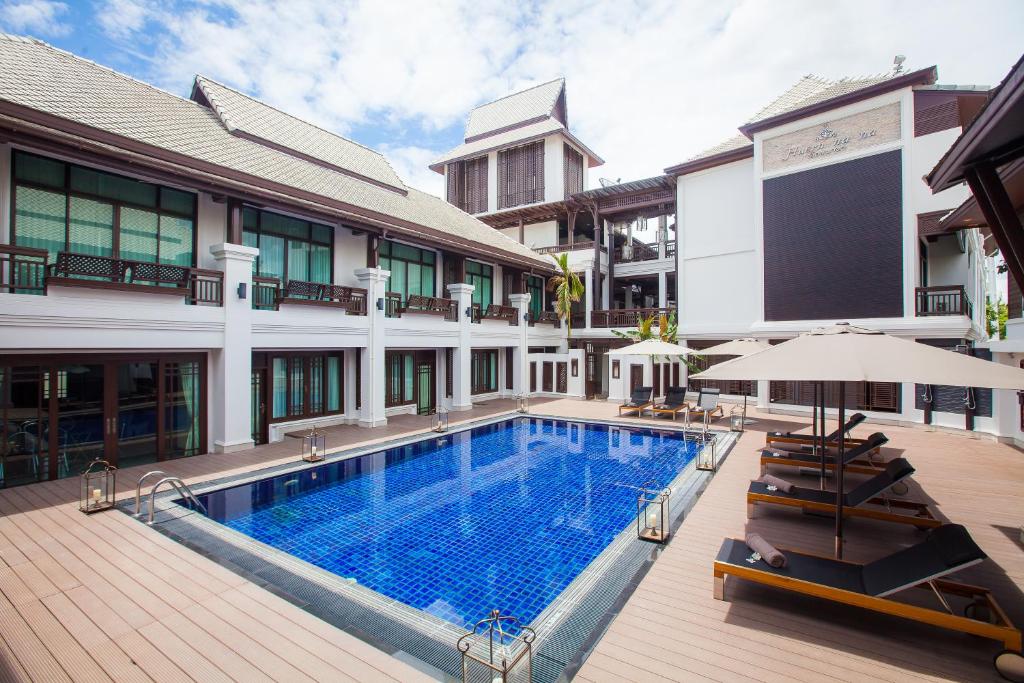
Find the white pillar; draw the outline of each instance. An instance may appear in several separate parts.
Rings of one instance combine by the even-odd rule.
[[[663,271],[658,273],[658,307],[663,309],[667,307],[667,273]]]
[[[770,382],[767,380],[757,380],[757,390],[758,394],[756,404],[759,409],[768,409],[770,406]]]
[[[527,375],[528,365],[527,359],[528,351],[528,332],[530,328],[524,317],[528,314],[531,296],[528,292],[521,294],[513,294],[509,296],[510,304],[517,308],[518,330],[518,338],[519,344],[513,356],[513,367],[507,370],[513,372],[513,392],[515,396],[526,395],[529,391],[529,379]]]
[[[593,290],[595,279],[593,268],[587,268],[585,271],[585,289],[584,293],[585,313],[584,328],[590,328],[593,309]]]
[[[356,397],[361,388],[357,385],[356,380],[360,349],[358,348],[352,348],[350,349],[345,349],[343,358],[344,368],[344,413],[347,418],[354,419],[358,417],[358,411],[356,407]],[[368,300],[368,306],[373,306],[373,302]]]
[[[367,346],[362,352],[360,360],[361,366],[361,406],[359,418],[359,427],[375,427],[387,424],[385,410],[385,310],[376,303],[385,297],[387,280],[391,276],[389,271],[376,268],[361,268],[355,270],[355,275],[360,284],[367,292],[367,311],[368,325]]]
[[[211,389],[209,393],[212,404],[210,431],[214,452],[232,452],[250,448],[254,445],[251,434],[251,404],[252,332],[251,327],[252,307],[250,299],[252,291],[252,263],[258,252],[257,248],[226,243],[210,246],[210,251],[223,274],[224,345],[211,355]],[[241,298],[238,293],[244,283],[247,298]]]
[[[466,310],[472,306],[472,295],[475,289],[473,285],[458,283],[447,286],[451,296],[456,300],[459,319],[459,339],[458,346],[454,349],[453,366],[453,384],[452,411],[460,411],[469,410],[472,406],[471,389],[471,316],[466,315]]]

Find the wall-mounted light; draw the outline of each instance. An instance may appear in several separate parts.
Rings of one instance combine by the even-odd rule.
[[[238,298],[241,300],[245,300],[247,296],[247,283],[241,281],[238,285],[237,292]]]
[[[471,318],[472,316],[472,307],[470,306],[466,308],[465,313],[465,314],[467,318]]]
[[[530,317],[529,314],[530,313],[525,313],[524,312],[523,317],[524,322],[529,322]]]
[[[376,306],[377,310],[382,311],[385,309],[385,302],[383,297],[381,297],[376,300]]]

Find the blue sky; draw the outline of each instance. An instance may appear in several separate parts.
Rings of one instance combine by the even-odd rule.
[[[570,127],[608,163],[591,176],[628,179],[651,176],[736,133],[736,127],[808,72],[836,79],[890,70],[894,54],[905,54],[910,69],[937,64],[941,83],[996,85],[1020,55],[1024,6],[1019,0],[932,1],[832,0],[727,0],[712,2],[681,0],[533,0],[522,4],[481,0],[356,0],[271,2],[266,0],[101,0],[0,0],[0,30],[33,36],[186,97],[195,73],[202,73],[384,152],[407,183],[440,194],[441,177],[425,168],[431,160],[459,142],[469,108],[529,85],[564,75],[567,80]]]

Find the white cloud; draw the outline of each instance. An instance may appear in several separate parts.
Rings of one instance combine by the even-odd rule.
[[[0,26],[7,30],[18,33],[27,33],[44,37],[61,37],[69,34],[72,27],[61,20],[68,13],[68,7],[65,3],[46,0],[16,0],[0,4]]]
[[[438,153],[434,150],[422,147],[412,146],[403,146],[381,145],[379,149],[387,158],[396,172],[406,184],[417,189],[442,197],[444,193],[444,183],[443,176],[429,169],[428,165],[438,157]]]
[[[433,133],[462,123],[469,108],[519,87],[563,75],[567,78],[570,123],[575,133],[609,162],[592,175],[629,178],[650,176],[734,134],[739,125],[807,72],[839,78],[889,70],[894,54],[906,54],[911,66],[939,65],[940,82],[996,84],[1019,56],[1019,26],[1024,25],[1024,3],[1013,0],[886,2],[879,0],[832,2],[734,0],[720,3],[671,0],[540,0],[531,4],[449,0],[427,3],[377,2],[370,0],[324,3],[313,0],[209,0],[153,4],[153,0],[110,0],[100,15],[103,26],[129,50],[146,43],[152,49],[148,76],[169,89],[186,93],[194,73],[203,72],[343,134],[379,125],[409,134],[384,148],[406,181],[440,193],[439,179],[424,166],[443,151]],[[120,20],[101,18],[112,11]]]

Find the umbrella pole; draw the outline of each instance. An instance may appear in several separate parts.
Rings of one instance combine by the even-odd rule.
[[[839,382],[838,403],[838,411],[840,430],[838,437],[836,464],[836,511],[835,534],[835,551],[836,559],[842,559],[843,553],[843,510],[844,490],[843,477],[845,466],[844,462],[845,434],[841,427],[845,424],[845,382]]]
[[[818,409],[819,395],[819,383],[815,382],[813,386],[812,423],[812,453],[821,457],[821,470],[819,482],[820,489],[824,490],[825,486],[825,465],[824,454],[819,449],[819,413]]]
[[[826,474],[825,459],[827,456],[827,448],[826,423],[825,386],[824,382],[818,382],[818,389],[820,400],[819,414],[820,434],[820,452],[822,460],[821,469],[821,487],[824,491]]]

